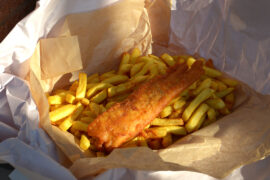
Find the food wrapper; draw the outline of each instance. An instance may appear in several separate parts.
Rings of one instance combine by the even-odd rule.
[[[1,74],[1,114],[2,120],[0,126],[1,130],[0,158],[16,166],[25,167],[44,176],[57,179],[87,178],[98,174],[108,169],[122,167],[139,170],[167,170],[178,171],[182,170],[199,172],[219,178],[224,177],[237,167],[262,159],[268,156],[270,152],[270,96],[261,94],[269,93],[270,89],[268,76],[270,63],[266,61],[269,56],[269,40],[266,35],[256,34],[251,20],[245,19],[244,12],[239,11],[239,2],[233,1],[226,3],[215,1],[185,1],[181,0],[173,1],[155,0],[151,1],[137,0],[103,1],[95,1],[89,2],[68,0],[59,2],[51,0],[39,2],[36,10],[25,19],[21,21],[2,43],[0,49],[0,70],[9,74]],[[89,74],[97,72],[102,73],[116,68],[120,61],[120,57],[123,52],[129,51],[135,47],[139,47],[144,54],[151,53],[159,55],[165,52],[172,54],[198,54],[204,57],[213,59],[217,68],[242,81],[236,91],[236,104],[232,113],[212,124],[181,139],[166,149],[155,151],[145,147],[115,149],[109,156],[96,158],[89,152],[84,152],[77,146],[74,136],[51,125],[48,116],[48,103],[44,93],[67,85],[78,78],[78,72],[83,71]],[[37,165],[32,159],[37,159],[42,163]],[[11,41],[17,37],[21,37],[15,43]],[[42,16],[42,21],[37,19]]]

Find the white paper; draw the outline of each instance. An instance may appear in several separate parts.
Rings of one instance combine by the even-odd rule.
[[[0,159],[5,161],[16,167],[22,167],[50,178],[55,179],[60,179],[64,177],[67,179],[74,179],[73,175],[66,169],[57,162],[59,159],[57,150],[55,145],[45,132],[39,126],[39,114],[35,104],[31,96],[30,91],[25,81],[22,80],[12,75],[2,73],[0,76],[0,95],[1,107],[0,105],[1,119],[0,128],[2,129],[0,133],[1,138],[0,149]]]
[[[203,57],[208,58],[212,58],[216,66],[221,70],[248,84],[257,91],[266,94],[270,94],[270,65],[269,61],[270,55],[270,25],[269,20],[270,14],[269,10],[270,2],[266,0],[255,1],[253,0],[235,0],[225,1],[203,0],[175,0],[176,10],[171,10],[171,28],[170,43],[182,46],[191,54],[198,53]]]
[[[33,53],[38,39],[55,35],[58,31],[56,23],[61,21],[66,14],[92,10],[103,7],[118,0],[93,0],[89,1],[81,0],[74,1],[70,0],[42,0],[37,3],[36,10],[18,23],[12,31],[0,45],[0,71],[12,74],[19,77],[0,73],[0,158],[14,165],[19,166],[53,179],[74,179],[73,175],[65,168],[56,162],[59,158],[54,144],[43,130],[39,128],[38,112],[25,82],[17,77],[25,78],[29,69],[27,60]],[[270,56],[270,25],[268,21],[270,14],[268,10],[270,3],[265,0],[258,1],[246,0],[215,1],[211,0],[174,0],[171,13],[171,22],[170,45],[175,44],[184,47],[189,54],[198,53],[203,57],[212,58],[218,68],[247,83],[256,90],[262,93],[270,94],[270,64],[268,60]],[[123,169],[111,170],[97,177],[97,179],[107,178],[114,179],[126,178],[143,179],[174,178],[203,179],[215,179],[206,175],[192,172],[146,172]],[[269,178],[269,166],[264,162],[269,162],[269,158],[253,164],[251,170],[256,169],[256,178]],[[248,179],[242,175],[245,167],[236,170],[225,179]]]

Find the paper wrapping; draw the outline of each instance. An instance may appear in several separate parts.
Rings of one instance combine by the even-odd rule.
[[[146,2],[147,11],[144,7],[144,1],[122,0],[110,6],[95,11],[69,15],[54,26],[53,30],[44,34],[49,34],[50,38],[41,40],[34,51],[32,47],[33,56],[18,66],[20,67],[28,66],[29,72],[18,74],[29,82],[31,92],[37,106],[41,125],[64,154],[70,160],[64,159],[57,160],[64,166],[70,168],[71,172],[78,178],[85,178],[100,173],[107,169],[121,167],[143,170],[187,170],[205,173],[215,177],[224,177],[236,167],[262,159],[269,154],[270,124],[268,118],[270,114],[269,108],[270,104],[269,96],[257,93],[242,82],[237,90],[237,101],[234,112],[211,125],[181,139],[171,146],[163,150],[155,151],[145,148],[116,149],[107,158],[92,158],[90,153],[82,152],[76,143],[74,137],[69,133],[60,131],[57,127],[51,126],[48,117],[48,106],[45,96],[42,92],[65,86],[77,78],[78,70],[87,72],[89,74],[96,72],[104,72],[116,68],[120,60],[120,55],[136,46],[142,49],[145,54],[152,51],[151,44],[153,35],[153,54],[168,52],[175,54],[184,53],[199,53],[203,56],[212,58],[219,68],[226,71],[231,75],[240,75],[240,79],[247,80],[239,72],[243,67],[239,65],[232,69],[228,68],[235,64],[240,64],[244,62],[249,62],[249,57],[244,54],[254,41],[245,41],[245,48],[235,52],[233,48],[225,50],[223,46],[227,45],[222,28],[227,20],[231,3],[223,4],[219,2],[206,1],[189,3],[184,1],[174,1],[170,10],[169,3],[159,0]],[[262,85],[253,84],[247,81],[251,85],[262,92],[268,92],[267,80],[260,80],[265,74],[255,71],[253,67],[251,72],[256,73],[258,80]],[[265,40],[261,45],[258,41],[257,45],[263,49],[257,52],[258,58],[256,59],[257,65],[267,57],[267,44]],[[58,46],[58,50],[66,52],[59,55],[56,50],[49,58],[43,52],[61,42],[64,47]],[[212,18],[208,19],[211,13],[222,10],[216,21]],[[13,64],[6,70],[14,74],[14,69]],[[10,130],[10,135],[16,137],[16,129]],[[228,28],[232,34],[237,35],[237,30]],[[207,22],[209,26],[207,35],[206,27],[201,24]],[[234,63],[236,57],[241,57],[240,63]],[[56,69],[65,62],[66,68]],[[232,15],[231,22],[237,19],[236,15]],[[45,139],[39,134],[37,139]],[[263,53],[266,57],[260,58]],[[250,69],[245,63],[245,68]]]

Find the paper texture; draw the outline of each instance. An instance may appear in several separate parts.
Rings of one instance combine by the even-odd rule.
[[[0,155],[0,159],[5,161],[16,167],[23,167],[49,178],[56,179],[60,179],[64,177],[68,179],[74,179],[72,174],[58,163],[60,157],[58,157],[58,151],[53,143],[48,136],[39,126],[39,114],[28,87],[26,83],[21,79],[12,75],[6,74],[1,74],[0,78],[1,86],[0,90],[1,94],[1,117],[2,123],[0,124],[1,128],[5,128],[5,131],[1,131]],[[7,124],[3,119],[7,119],[5,116],[12,118]],[[60,170],[61,174],[58,173]]]
[[[89,12],[85,11],[96,9],[114,2],[110,1],[88,3],[67,1],[60,2],[52,1],[40,1],[39,6],[36,11],[19,24],[25,28],[15,28],[0,47],[1,69],[25,79],[29,83],[32,97],[27,86],[16,77],[1,74],[1,82],[3,102],[1,106],[3,120],[0,126],[8,133],[1,135],[1,139],[7,139],[0,144],[0,157],[12,164],[24,166],[33,171],[54,179],[75,178],[63,166],[67,168],[78,178],[87,178],[105,171],[106,169],[123,167],[142,170],[186,170],[199,172],[222,178],[239,166],[259,160],[269,155],[270,145],[270,126],[269,117],[270,97],[257,93],[242,82],[237,91],[237,104],[234,112],[215,123],[180,140],[169,148],[155,152],[147,148],[116,149],[107,158],[92,158],[91,153],[82,152],[76,143],[74,137],[50,125],[48,117],[48,104],[45,96],[42,92],[65,86],[77,78],[78,70],[87,72],[89,74],[96,72],[103,72],[114,69],[118,66],[121,54],[137,46],[145,53],[160,54],[164,52],[169,52],[173,54],[188,53],[192,54],[197,53],[204,57],[213,59],[218,68],[244,81],[260,92],[269,93],[268,78],[270,64],[266,60],[269,55],[269,44],[267,39],[256,36],[250,27],[249,21],[242,21],[236,9],[239,8],[233,0],[227,3],[215,1],[173,1],[170,12],[169,3],[159,0],[147,2],[144,10],[144,0],[122,0],[104,8]],[[39,27],[33,37],[26,36],[31,30],[33,24]],[[30,156],[44,161],[44,166],[36,164],[29,159]],[[52,49],[55,44],[64,44],[63,50],[68,53],[57,55],[62,46]],[[11,39],[23,34],[16,44],[12,44]],[[44,18],[41,24],[34,18],[40,15]],[[51,141],[40,127],[38,122],[48,134],[53,141]],[[23,45],[24,38],[29,39],[29,44]],[[10,86],[5,86],[13,81],[20,82]],[[13,157],[21,157],[20,161],[14,161]],[[15,98],[9,98],[9,92],[13,93]],[[61,150],[60,155],[53,143]],[[79,14],[64,15],[77,12],[84,12]],[[29,165],[24,164],[25,160],[30,160]],[[53,54],[49,55],[45,53],[52,50]],[[69,46],[75,47],[69,52]],[[249,32],[250,36],[242,35]],[[22,115],[27,118],[21,120]],[[6,152],[10,156],[3,156]],[[51,65],[54,59],[55,66]],[[38,43],[39,37],[43,39]],[[14,46],[15,52],[11,50]],[[260,72],[256,70],[262,68]]]

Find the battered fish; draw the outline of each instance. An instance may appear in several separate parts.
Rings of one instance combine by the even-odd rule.
[[[157,117],[164,108],[174,98],[193,83],[199,79],[204,72],[202,68],[202,62],[196,61],[189,70],[185,62],[176,66],[172,69],[164,76],[154,78],[142,84],[128,97],[124,101],[117,103],[105,112],[98,116],[88,127],[88,135],[92,137],[94,141],[94,145],[100,150],[105,150],[109,151],[120,146],[140,133],[153,119]]]

